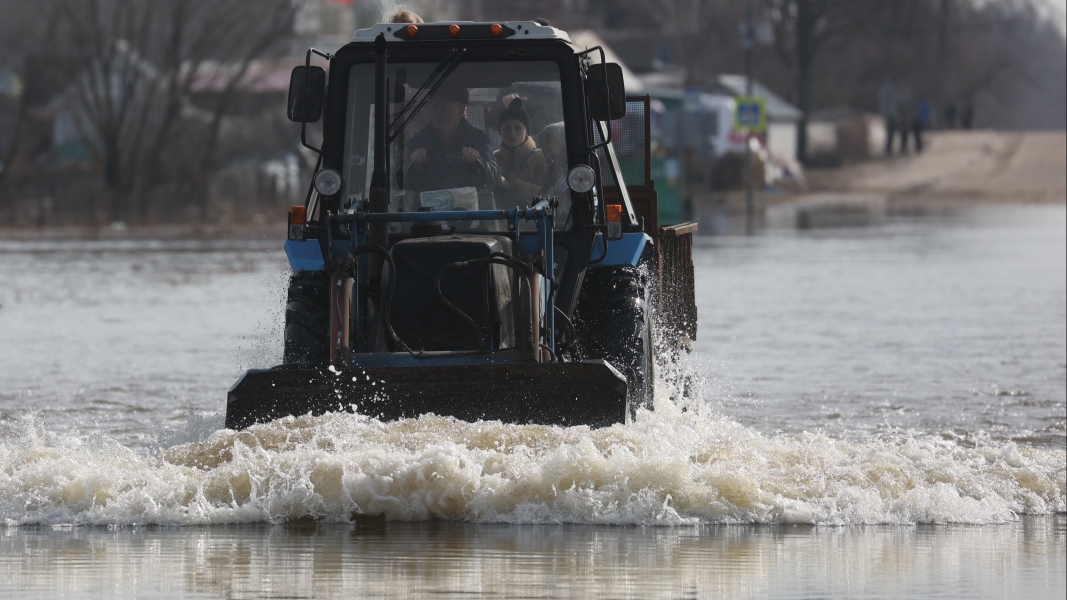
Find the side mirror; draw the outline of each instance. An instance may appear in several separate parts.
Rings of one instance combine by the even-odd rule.
[[[625,88],[621,66],[614,63],[603,63],[588,66],[587,79],[585,88],[591,119],[598,121],[607,121],[620,119],[624,117],[626,113]],[[610,92],[610,105],[608,96]]]
[[[325,71],[322,67],[314,66],[309,67],[297,66],[292,71],[288,93],[287,110],[287,116],[290,121],[313,123],[318,121],[321,117],[325,92],[326,76]]]

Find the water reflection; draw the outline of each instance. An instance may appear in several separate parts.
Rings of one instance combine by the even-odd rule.
[[[0,580],[2,597],[100,596],[120,586],[127,595],[139,597],[316,598],[363,596],[381,598],[479,597],[514,598],[803,598],[844,595],[863,598],[943,595],[950,597],[1062,597],[1067,590],[1065,536],[1067,517],[1030,517],[1002,526],[836,527],[784,526],[713,526],[669,528],[468,524],[458,522],[396,523],[357,530],[348,525],[324,525],[303,521],[290,524],[118,530],[95,528],[9,528],[0,533],[0,558],[6,577]]]

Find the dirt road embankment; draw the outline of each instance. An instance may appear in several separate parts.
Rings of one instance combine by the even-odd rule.
[[[926,151],[920,154],[876,160],[835,169],[809,171],[809,187],[812,193],[872,194],[885,195],[891,211],[979,202],[1004,203],[1067,202],[1067,132],[1020,132],[962,131],[929,133]]]
[[[924,153],[873,159],[840,167],[808,170],[804,191],[796,193],[756,192],[754,200],[757,221],[771,227],[799,228],[845,226],[876,223],[891,215],[939,213],[977,204],[1038,203],[1067,203],[1067,132],[1022,132],[954,131],[928,133]],[[744,191],[694,195],[692,217],[705,233],[736,231],[745,220],[737,218],[744,212]]]

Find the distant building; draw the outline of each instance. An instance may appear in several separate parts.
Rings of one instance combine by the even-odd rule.
[[[678,190],[685,198],[697,193],[721,191],[736,188],[744,178],[743,163],[736,160],[736,156],[745,152],[746,134],[733,126],[736,98],[744,93],[744,77],[727,75],[719,76],[707,90],[683,88],[684,74],[679,68],[656,70],[639,76],[662,113],[657,128],[654,124],[653,138],[662,148],[669,161],[678,161],[685,190]],[[757,163],[757,187],[802,185],[803,178],[802,169],[796,159],[796,127],[802,113],[756,81],[753,87],[755,95],[765,97],[768,115],[767,133],[752,137]]]
[[[792,164],[796,164],[797,125],[803,114],[800,110],[757,81],[753,81],[753,95],[764,98],[768,117],[767,146],[773,154]],[[728,96],[734,98],[746,95],[746,77],[742,75],[720,75],[715,78],[711,91],[712,94]]]
[[[869,113],[848,107],[840,107],[812,112],[807,120],[808,164],[814,166],[836,166],[881,155],[884,149],[886,133],[885,120],[881,115]]]

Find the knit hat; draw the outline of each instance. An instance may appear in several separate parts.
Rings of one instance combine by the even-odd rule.
[[[529,134],[530,128],[530,117],[528,113],[524,108],[521,98],[514,98],[507,108],[501,113],[498,119],[498,131],[503,124],[509,120],[516,120],[523,124]]]
[[[442,83],[435,93],[435,97],[452,102],[457,102],[466,105],[469,100],[469,92],[467,88],[461,84],[454,83],[446,80],[444,83]]]

